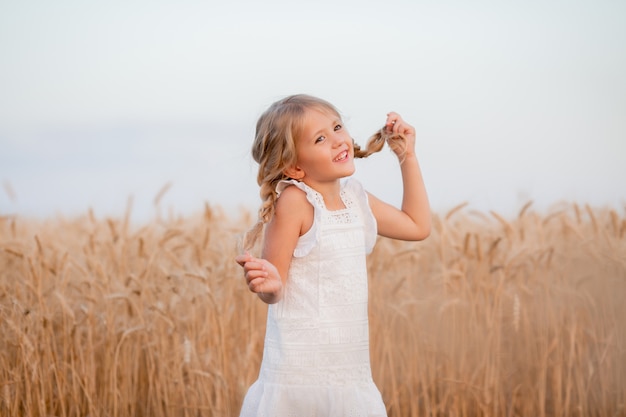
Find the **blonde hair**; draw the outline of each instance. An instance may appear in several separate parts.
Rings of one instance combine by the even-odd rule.
[[[335,115],[341,120],[340,112],[330,103],[319,98],[303,94],[299,94],[286,97],[274,103],[262,114],[257,122],[255,139],[252,148],[252,156],[259,165],[257,177],[257,182],[260,187],[260,195],[262,202],[258,212],[258,222],[244,235],[243,249],[248,250],[252,248],[258,240],[265,224],[271,220],[274,214],[275,203],[278,197],[276,189],[279,182],[289,178],[284,172],[286,168],[295,165],[297,161],[296,140],[302,131],[306,113],[310,108]],[[384,127],[369,138],[365,150],[354,142],[354,158],[364,158],[381,150],[386,141],[393,150],[403,153],[406,147],[406,140],[401,134],[389,135]]]

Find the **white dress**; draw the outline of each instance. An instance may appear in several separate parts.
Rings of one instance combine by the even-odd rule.
[[[263,359],[258,380],[249,388],[243,403],[240,417],[381,417],[387,415],[380,393],[372,380],[369,347],[367,270],[365,256],[373,249],[377,234],[377,226],[368,204],[367,195],[356,179],[349,179],[342,184],[341,196],[346,208],[335,211],[326,210],[322,195],[303,183],[292,180],[280,182],[278,192],[292,184],[306,192],[307,198],[314,208],[314,221],[310,230],[299,239],[293,255],[283,296],[278,303],[269,305]]]

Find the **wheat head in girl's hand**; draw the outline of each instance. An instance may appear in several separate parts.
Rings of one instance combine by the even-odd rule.
[[[386,416],[385,406],[371,376],[367,309],[367,277],[366,256],[373,249],[377,235],[406,240],[423,240],[430,234],[430,207],[415,151],[415,129],[394,111],[387,114],[383,127],[368,140],[366,149],[361,149],[350,136],[336,108],[324,100],[306,95],[294,95],[273,103],[258,120],[252,154],[259,166],[257,178],[262,202],[257,223],[244,238],[244,252],[235,259],[242,266],[248,289],[269,305],[263,360],[258,380],[250,387],[242,405],[241,416],[270,415],[274,417],[301,415],[336,417],[350,415],[363,417]],[[386,142],[399,159],[403,188],[403,200],[400,208],[387,204],[364,190],[360,183],[351,177],[355,170],[354,158],[363,158],[381,150]],[[263,233],[261,257],[254,257],[248,252]]]

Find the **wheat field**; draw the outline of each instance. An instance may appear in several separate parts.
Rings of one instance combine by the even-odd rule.
[[[506,218],[493,212],[477,212],[464,205],[433,217],[433,234],[424,242],[400,242],[381,238],[369,259],[371,356],[374,379],[382,393],[390,417],[423,416],[626,416],[626,207],[621,210],[564,204],[539,214],[529,202],[516,217]],[[266,307],[245,287],[240,267],[233,261],[242,232],[254,222],[250,212],[224,212],[220,207],[208,206],[197,216],[160,215],[142,225],[131,224],[129,214],[116,218],[97,218],[91,211],[80,217],[35,220],[12,216],[0,216],[0,416],[57,416],[236,416],[245,391],[257,375],[262,353]]]

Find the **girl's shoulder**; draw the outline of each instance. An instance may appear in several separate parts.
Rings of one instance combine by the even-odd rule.
[[[294,192],[294,189],[300,190],[302,192],[306,194],[308,186],[302,182],[291,179],[287,180],[282,180],[277,184],[275,189],[276,193],[280,196],[288,189],[292,189],[293,190],[288,192]]]
[[[298,227],[299,237],[305,234],[312,228],[314,220],[314,209],[310,202],[308,194],[305,190],[295,184],[286,184],[276,191],[279,195],[275,205],[275,215],[285,220],[294,227]]]
[[[288,196],[287,199],[306,199],[308,192],[308,187],[303,183],[296,180],[281,180],[277,185],[275,190],[280,200],[281,197]]]
[[[306,191],[300,187],[296,186],[291,186],[293,184],[280,182],[282,183],[277,187],[278,197],[276,204],[277,211],[280,208],[291,210],[298,210],[303,208],[308,205],[309,205]]]
[[[316,196],[317,192],[303,182],[291,179],[289,180],[281,180],[276,187],[276,191],[278,195],[278,202],[283,198],[289,202],[289,205],[302,205],[309,204],[315,206]]]

